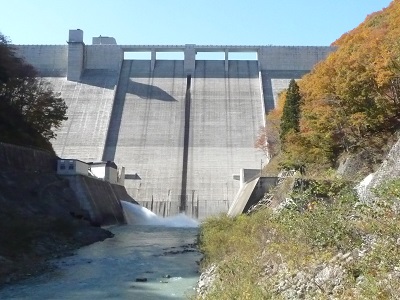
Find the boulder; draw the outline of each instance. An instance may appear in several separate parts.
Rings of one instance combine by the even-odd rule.
[[[400,139],[393,145],[386,158],[380,166],[376,172],[370,174],[362,180],[356,188],[360,201],[367,204],[370,204],[376,201],[376,197],[373,190],[383,183],[400,177]]]

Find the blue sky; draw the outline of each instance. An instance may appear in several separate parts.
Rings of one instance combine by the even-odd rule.
[[[84,42],[91,45],[91,37],[101,35],[115,37],[118,44],[173,44],[254,45],[298,45],[321,46],[328,45],[363,21],[368,14],[382,9],[390,4],[391,0],[219,0],[199,0],[193,1],[179,0],[27,0],[0,0],[1,17],[0,22],[0,31],[11,39],[14,44],[65,44],[68,37],[68,30],[78,28],[84,30]]]

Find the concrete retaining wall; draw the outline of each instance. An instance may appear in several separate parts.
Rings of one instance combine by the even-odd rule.
[[[264,194],[269,192],[271,189],[277,185],[278,177],[261,177],[259,180],[252,193],[244,208],[243,212],[247,212],[251,206],[252,206],[257,203],[263,198]]]
[[[89,214],[91,222],[95,224],[102,225],[120,224],[125,223],[122,207],[117,195],[114,191],[113,185],[105,181],[80,175],[75,175],[73,176],[66,176],[80,203],[82,209],[86,211]]]
[[[125,187],[82,175],[59,177],[61,183],[64,178],[68,179],[70,186],[74,192],[82,210],[86,211],[92,223],[100,225],[108,225],[125,223],[122,207],[119,200],[135,202],[127,193]],[[34,149],[2,143],[0,143],[0,164],[2,172],[24,172],[20,174],[25,178],[31,174],[37,177],[45,173],[56,173],[56,166],[58,157],[48,152]]]
[[[166,51],[170,48],[175,48],[179,51],[184,52],[184,74],[194,74],[200,61],[196,61],[196,51],[225,51],[225,72],[229,70],[228,51],[244,51],[257,52],[258,70],[261,76],[261,90],[265,108],[265,112],[272,110],[276,105],[277,94],[283,89],[287,88],[287,82],[291,79],[297,79],[309,71],[320,61],[326,58],[331,52],[335,51],[336,47],[324,46],[205,46],[192,45],[176,46],[145,46],[141,45],[129,46],[110,44],[101,44],[87,45],[79,42],[69,42],[69,45],[15,45],[16,55],[22,57],[36,68],[42,77],[52,77],[67,76],[68,80],[80,82],[86,70],[105,70],[119,73],[124,57],[124,51],[137,51],[141,50],[151,52],[151,72],[157,63],[156,58],[156,51]],[[79,30],[79,34],[83,36],[83,32]]]
[[[117,184],[111,184],[112,189],[118,200],[121,200],[134,203],[136,204],[140,204],[134,200],[127,192],[126,188],[124,186]]]
[[[52,141],[53,148],[58,156],[66,158],[74,158],[86,161],[100,161],[102,158],[107,132],[114,100],[115,87],[118,79],[118,72],[101,70],[86,70],[81,77],[81,82],[73,82],[69,81],[65,78],[46,78],[53,88],[54,92],[59,92],[68,107],[67,115],[68,120],[64,121],[57,131],[57,138]]]
[[[52,153],[40,150],[28,148],[20,146],[12,145],[0,142],[0,164],[2,171],[12,170],[13,171],[24,171],[37,172],[39,171],[43,173],[54,172],[55,174],[57,162],[57,157]]]
[[[228,212],[228,216],[233,217],[239,215],[248,211],[250,207],[259,202],[263,197],[267,193],[274,187],[277,185],[278,177],[256,177],[250,181],[243,184],[240,189],[234,201]]]

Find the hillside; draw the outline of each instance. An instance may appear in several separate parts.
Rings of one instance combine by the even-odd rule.
[[[54,153],[53,149],[49,141],[40,134],[35,130],[28,123],[24,121],[20,114],[14,110],[11,106],[7,105],[7,103],[1,102],[0,105],[0,142],[23,146],[43,149]]]
[[[292,91],[282,94],[277,108],[267,116],[267,128],[260,134],[258,147],[264,150],[273,157],[265,172],[276,174],[282,168],[298,168],[297,187],[282,194],[282,189],[276,188],[274,198],[287,199],[277,209],[263,208],[251,214],[232,218],[222,216],[209,219],[201,226],[200,246],[205,256],[202,264],[204,269],[198,288],[198,299],[400,299],[400,254],[398,229],[400,225],[399,205],[400,201],[399,154],[400,142],[396,133],[399,129],[400,101],[400,1],[394,0],[388,8],[368,16],[362,24],[335,41],[338,50],[315,67],[313,71],[297,82],[300,96],[298,101],[299,113],[291,111],[289,121],[298,118],[297,123],[282,126],[288,111],[288,102],[294,108]],[[380,168],[375,174],[362,183],[367,184],[372,177],[376,178],[373,188],[366,188],[364,184],[358,186],[357,191],[372,198],[359,197],[354,188],[363,176]],[[391,144],[395,144],[387,157]],[[287,131],[282,136],[282,127]]]
[[[2,171],[0,177],[0,285],[19,279],[42,270],[49,266],[46,261],[52,258],[64,255],[68,255],[78,248],[112,236],[111,233],[99,227],[92,226],[88,221],[74,218],[71,213],[78,215],[81,211],[78,200],[66,180],[62,180],[54,174],[33,172],[10,171],[6,172]]]
[[[51,87],[39,78],[36,70],[22,59],[15,55],[15,49],[11,47],[9,39],[0,32],[0,142],[38,148],[54,152],[49,140],[56,137],[54,130],[60,127],[61,123],[67,119],[66,114],[67,107],[63,99],[53,91]]]
[[[330,168],[337,168],[348,156],[361,155],[360,159],[368,163],[369,167],[361,161],[359,170],[367,173],[371,171],[380,163],[394,141],[392,135],[399,129],[400,103],[400,49],[399,45],[400,29],[400,1],[395,0],[388,8],[368,16],[365,21],[353,30],[345,34],[332,44],[339,48],[325,60],[320,63],[308,74],[298,81],[301,98],[299,127],[288,135],[283,145],[284,150],[280,159],[281,164],[288,167],[304,166],[312,173],[322,172]],[[268,116],[271,123],[282,116],[282,104]],[[269,133],[269,140],[273,141],[273,134]]]
[[[57,157],[50,152],[12,145],[0,143],[0,163],[2,167],[0,173],[0,289],[3,284],[40,272],[49,267],[47,260],[64,255],[68,255],[81,246],[100,241],[113,235],[109,232],[85,220],[88,213],[82,209],[78,198],[70,186],[68,180],[57,175],[54,171]]]

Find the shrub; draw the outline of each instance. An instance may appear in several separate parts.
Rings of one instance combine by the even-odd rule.
[[[341,182],[328,182],[309,184],[307,189],[293,194],[294,204],[277,214],[268,209],[261,210],[249,215],[242,215],[233,219],[223,215],[206,220],[201,228],[200,245],[205,255],[205,264],[216,262],[219,266],[219,281],[215,282],[207,299],[276,299],[280,297],[275,288],[283,280],[278,270],[284,268],[285,274],[296,274],[301,270],[306,272],[319,265],[325,265],[339,253],[352,253],[357,248],[365,253],[341,265],[346,272],[342,282],[343,286],[338,296],[349,299],[400,299],[400,240],[399,236],[400,220],[396,205],[400,198],[400,179],[383,184],[376,192],[380,199],[375,206],[360,205],[352,189]],[[327,298],[329,291],[322,291]]]

